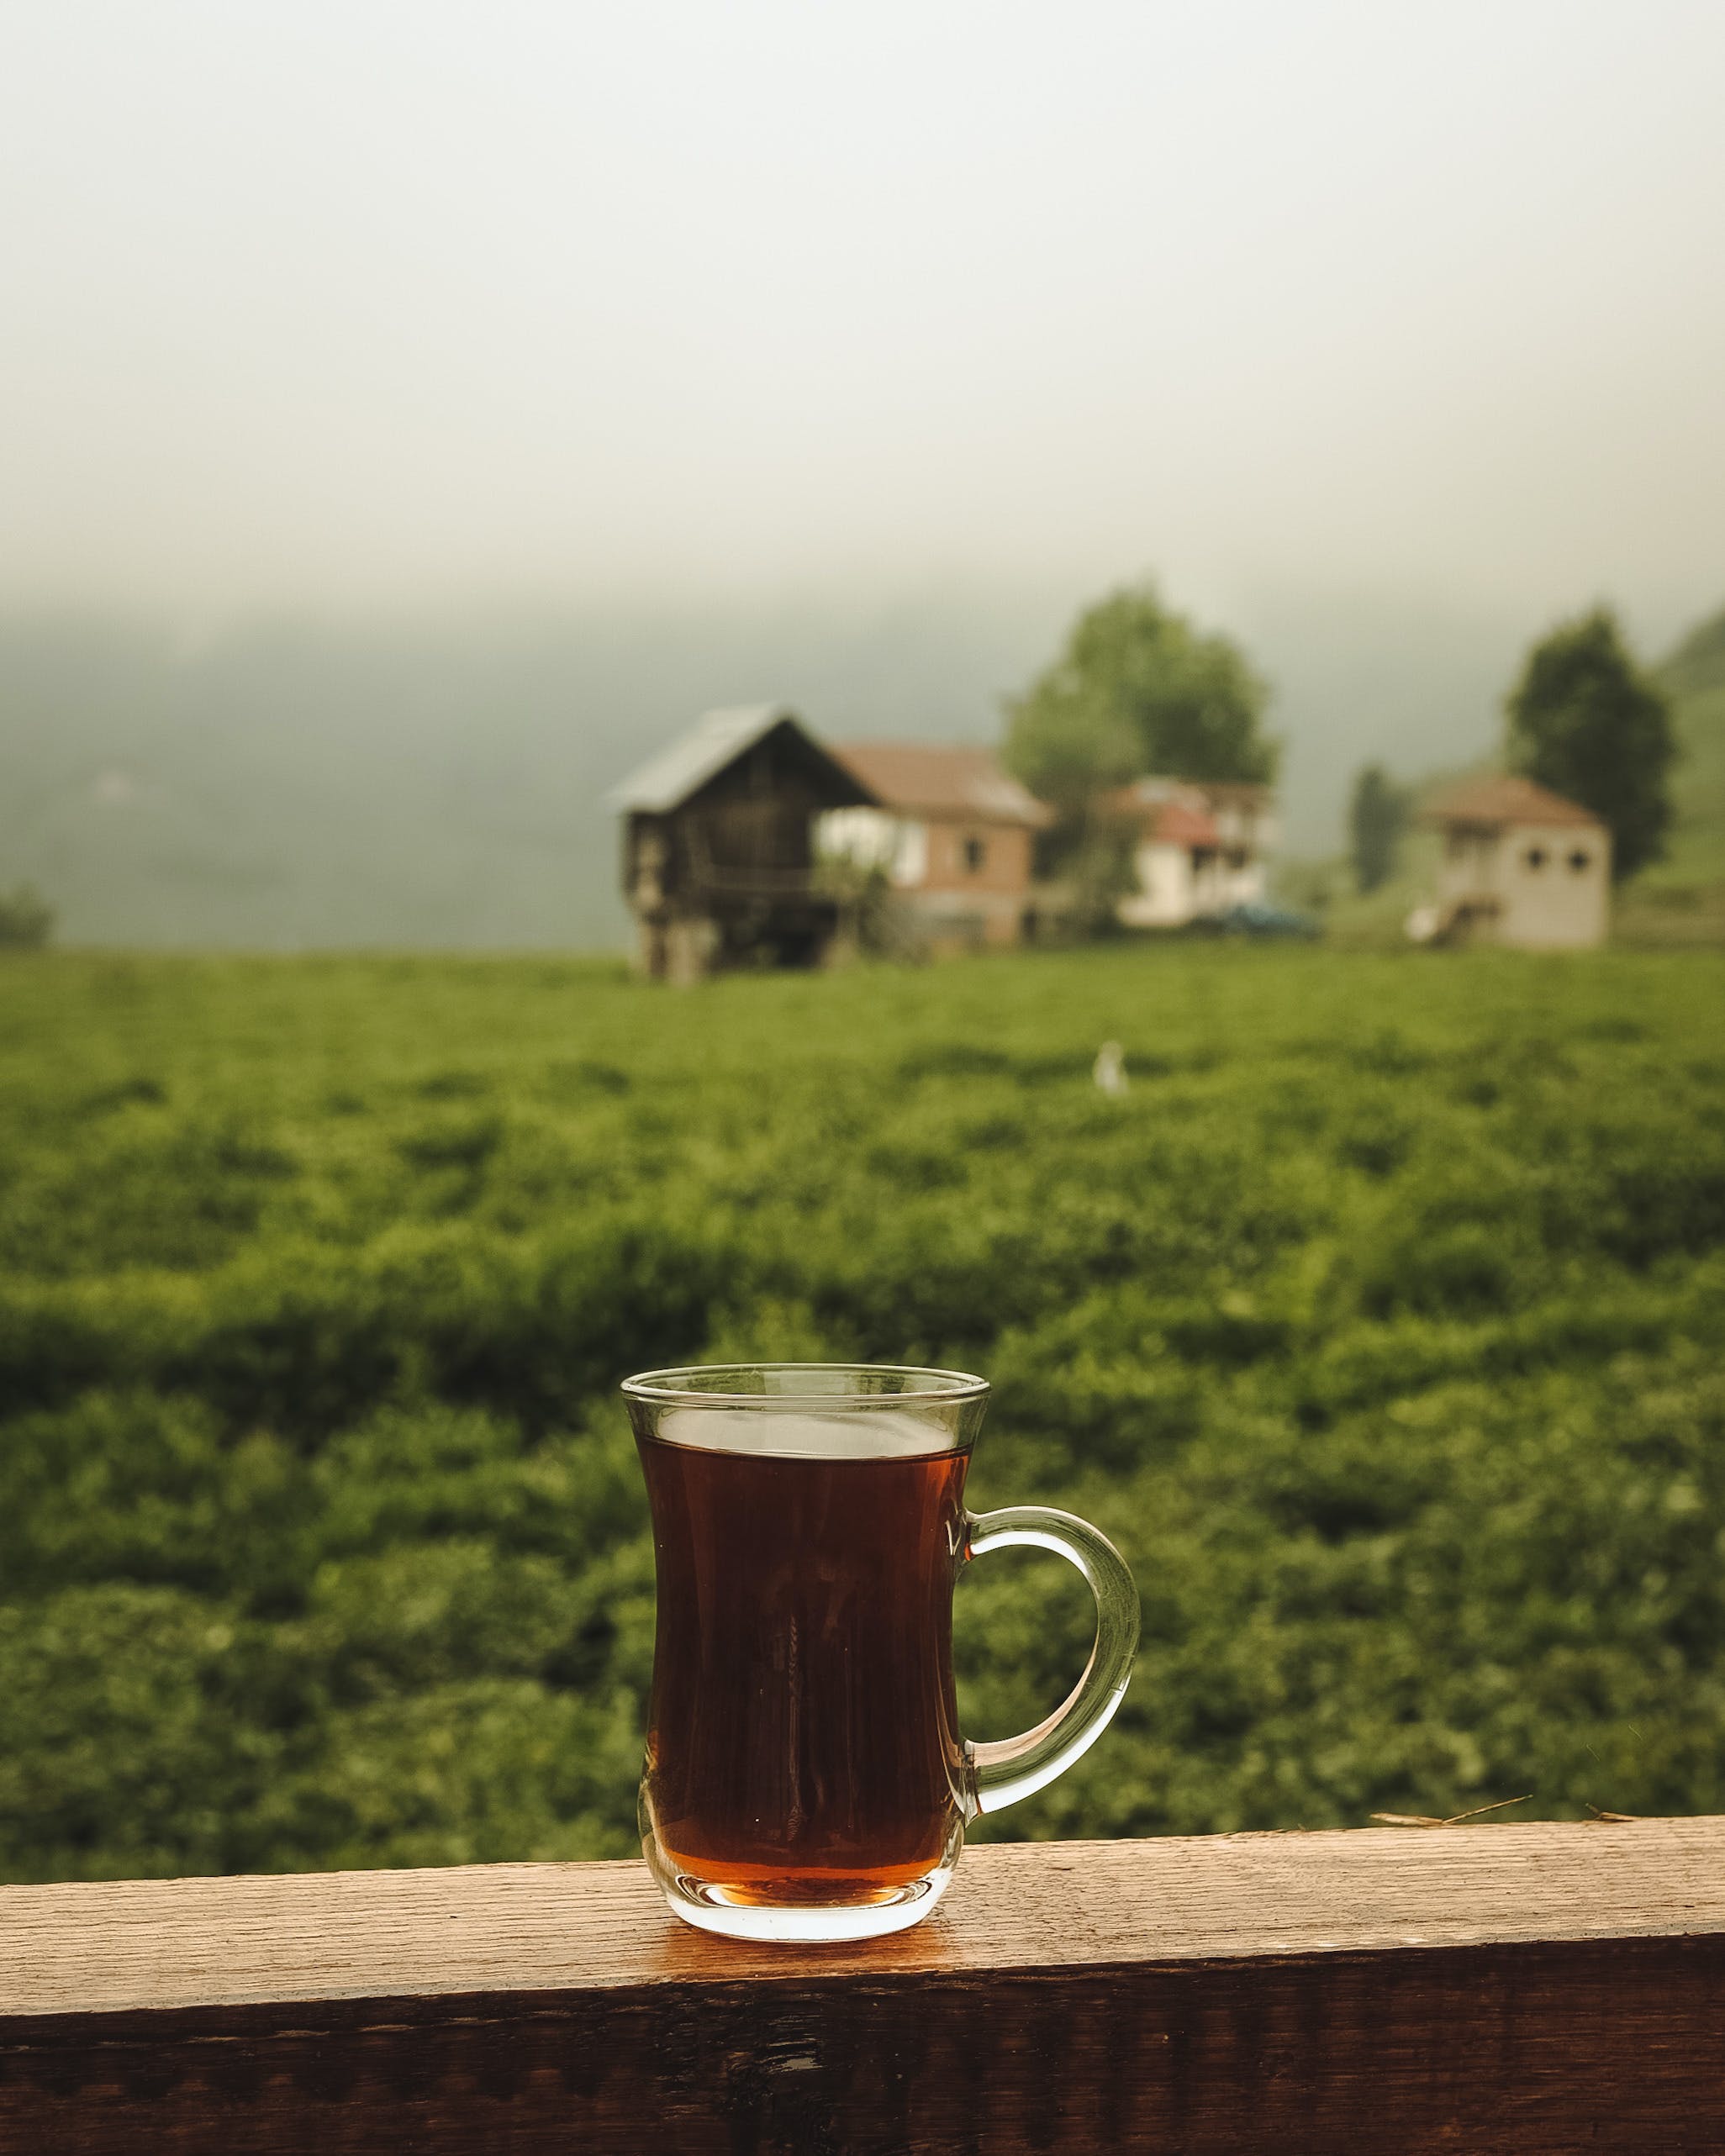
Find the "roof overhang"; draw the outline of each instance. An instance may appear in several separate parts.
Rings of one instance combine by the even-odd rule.
[[[682,806],[742,756],[783,727],[793,730],[804,751],[823,767],[832,806],[880,806],[878,797],[851,768],[826,748],[788,704],[763,704],[714,709],[604,796],[608,807],[626,813],[665,815]]]

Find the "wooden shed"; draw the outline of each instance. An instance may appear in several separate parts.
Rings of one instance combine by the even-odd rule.
[[[815,820],[831,809],[879,805],[867,783],[818,742],[792,709],[779,704],[715,709],[630,777],[609,797],[623,816],[622,886],[637,924],[636,964],[647,977],[686,982],[727,967],[757,965],[811,966],[825,962],[839,923],[839,901],[820,888],[814,840]]]

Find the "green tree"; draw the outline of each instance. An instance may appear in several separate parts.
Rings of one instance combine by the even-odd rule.
[[[1275,772],[1277,748],[1260,730],[1268,691],[1238,646],[1224,635],[1202,632],[1163,604],[1153,585],[1118,589],[1084,612],[1073,626],[1062,652],[1021,697],[1009,703],[1006,764],[1031,790],[1061,810],[1064,820],[1081,825],[1098,793],[1152,772],[1195,780],[1269,781]]]
[[[1594,811],[1613,832],[1613,877],[1620,881],[1660,856],[1671,813],[1666,779],[1676,746],[1667,699],[1627,652],[1613,614],[1601,607],[1560,625],[1533,649],[1508,700],[1509,756],[1514,769]]]
[[[1357,888],[1361,894],[1369,894],[1388,882],[1395,872],[1401,843],[1409,817],[1411,804],[1407,791],[1391,781],[1381,766],[1374,764],[1363,767],[1356,778],[1349,808],[1350,852]]]
[[[55,922],[54,911],[31,885],[22,883],[9,892],[0,892],[0,948],[38,948],[46,944],[51,936]]]

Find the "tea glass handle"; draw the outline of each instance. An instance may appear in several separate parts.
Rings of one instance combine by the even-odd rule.
[[[1139,1597],[1126,1563],[1101,1532],[1074,1515],[1041,1506],[1017,1506],[967,1518],[966,1561],[999,1548],[1026,1545],[1060,1553],[1084,1575],[1095,1599],[1098,1629],[1087,1668],[1068,1698],[1044,1721],[1015,1738],[967,1745],[972,1814],[992,1813],[1041,1790],[1075,1762],[1105,1731],[1124,1696],[1137,1647],[1141,1623]]]

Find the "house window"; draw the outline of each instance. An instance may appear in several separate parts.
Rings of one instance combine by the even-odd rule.
[[[965,869],[973,873],[981,870],[986,860],[986,846],[983,840],[975,836],[967,836],[963,842],[963,858]]]
[[[1584,872],[1590,865],[1591,857],[1587,852],[1578,849],[1569,855],[1569,866],[1573,872]]]
[[[1527,867],[1532,871],[1539,871],[1545,866],[1548,857],[1545,849],[1536,846],[1528,850],[1525,857]]]

